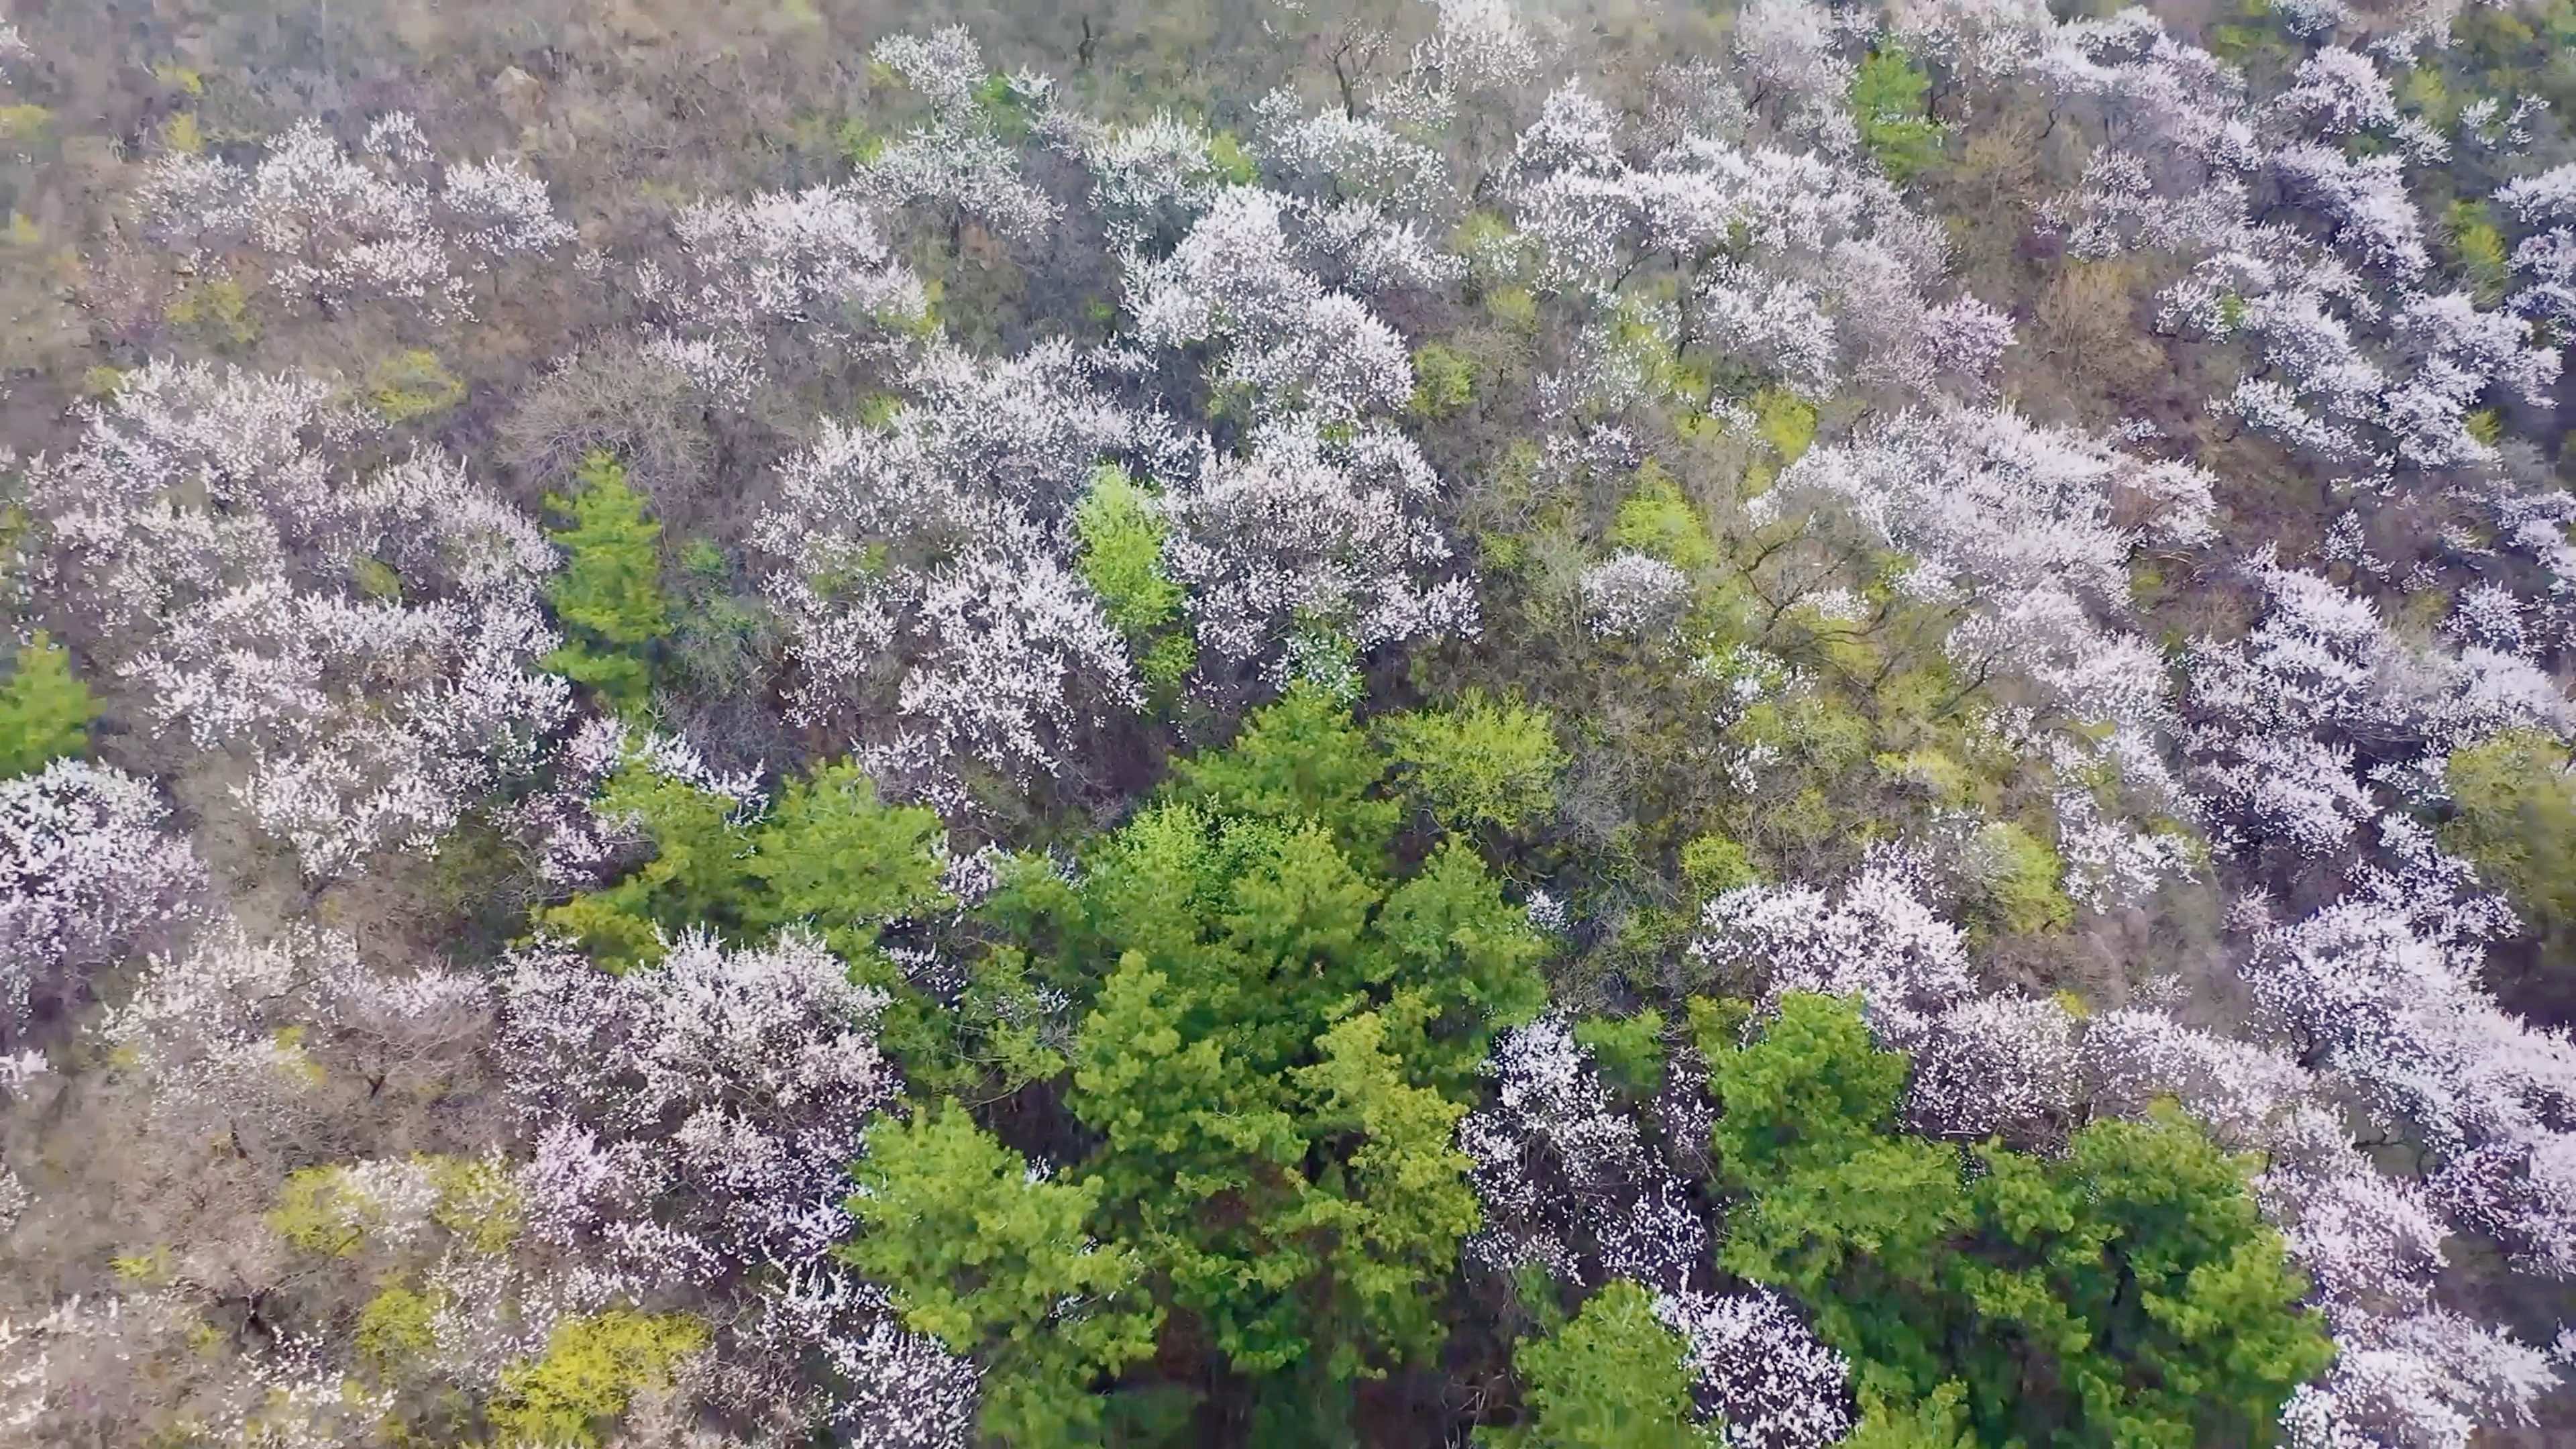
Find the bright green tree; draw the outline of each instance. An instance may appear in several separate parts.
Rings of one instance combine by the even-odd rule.
[[[1543,710],[1469,691],[1454,706],[1395,715],[1379,727],[1409,793],[1420,799],[1437,819],[1454,830],[1485,826],[1512,833],[1543,821],[1555,806],[1555,778],[1569,759],[1557,742],[1553,719]]]
[[[662,939],[691,927],[740,927],[749,886],[748,841],[734,820],[737,802],[656,772],[640,758],[632,758],[611,776],[593,806],[603,818],[626,821],[651,844],[653,856],[621,879],[538,913],[540,926],[578,942],[603,966],[620,969],[660,960]]]
[[[1151,1352],[1161,1315],[1136,1289],[1141,1263],[1129,1248],[1093,1242],[1089,1227],[1103,1189],[1096,1179],[1061,1181],[1034,1176],[1026,1160],[977,1127],[950,1102],[881,1122],[868,1134],[867,1153],[855,1171],[861,1189],[846,1204],[864,1230],[841,1252],[860,1271],[888,1287],[907,1326],[977,1360],[985,1371],[981,1428],[995,1442],[1035,1449],[1090,1441],[1101,1418],[1093,1383]]]
[[[647,516],[642,496],[627,483],[622,466],[605,451],[587,455],[577,472],[578,490],[569,497],[549,495],[548,506],[570,517],[570,525],[551,534],[566,553],[566,566],[553,582],[550,596],[568,638],[547,660],[549,668],[598,691],[623,711],[641,708],[649,691],[655,645],[671,632],[670,607],[661,585],[660,524]]]
[[[67,652],[41,632],[17,651],[14,671],[0,687],[0,777],[31,773],[53,759],[81,754],[87,749],[87,726],[100,712],[84,683],[71,674]]]
[[[1073,880],[1044,869],[1017,870],[977,916],[1011,944],[993,953],[1016,976],[1076,1003],[1063,1102],[1095,1149],[1075,1170],[1100,1192],[1088,1226],[1098,1240],[1133,1251],[1178,1334],[1158,1361],[1199,1362],[1258,1382],[1253,1413],[1262,1431],[1304,1443],[1346,1440],[1355,1380],[1434,1359],[1443,1334],[1436,1302],[1478,1214],[1455,1137],[1493,1033],[1540,1010],[1545,987],[1533,968],[1542,945],[1471,848],[1446,841],[1406,877],[1389,872],[1397,809],[1374,793],[1387,765],[1337,702],[1303,689],[1249,719],[1232,748],[1182,761],[1165,796],[1090,849]],[[1001,1053],[966,1041],[960,1056]]]
[[[619,968],[660,959],[660,938],[699,926],[742,941],[763,938],[784,924],[809,924],[847,959],[869,955],[882,923],[928,911],[946,900],[940,889],[942,828],[935,813],[923,807],[887,805],[864,773],[848,763],[818,765],[808,776],[788,783],[778,805],[763,819],[744,820],[737,801],[659,773],[635,757],[613,773],[594,806],[603,817],[628,821],[654,853],[626,876],[539,913],[540,925],[583,943],[600,963]]]
[[[1723,1449],[1724,1437],[1717,1427],[1696,1423],[1683,1340],[1654,1316],[1651,1297],[1637,1284],[1621,1278],[1594,1293],[1574,1319],[1547,1336],[1523,1339],[1512,1358],[1522,1392],[1523,1422],[1514,1427],[1481,1431],[1476,1441],[1489,1449]]]
[[[1756,1044],[1732,1051],[1712,1040],[1711,1080],[1725,1110],[1712,1135],[1725,1185],[1736,1194],[1721,1263],[1733,1273],[1789,1289],[1808,1302],[1820,1336],[1853,1359],[1860,1382],[1898,1419],[1953,1391],[1979,1443],[2186,1449],[2204,1443],[2269,1443],[2282,1401],[2333,1355],[2315,1315],[2298,1307],[2306,1289],[2246,1190],[2247,1168],[2182,1119],[2097,1122],[2078,1132],[2060,1158],[1956,1147],[1902,1134],[1894,1124],[1909,1062],[1872,1045],[1854,1002],[1793,994]]]
[[[1078,567],[1102,602],[1110,622],[1121,630],[1138,654],[1141,670],[1150,683],[1167,688],[1178,684],[1195,662],[1195,648],[1187,629],[1176,628],[1185,599],[1184,591],[1165,572],[1160,558],[1168,527],[1146,490],[1121,468],[1106,464],[1097,471],[1075,514],[1075,529],[1082,546]]]
[[[1859,67],[1850,91],[1852,113],[1863,142],[1894,180],[1902,182],[1935,163],[1940,157],[1942,126],[1928,118],[1928,76],[1901,47],[1891,44],[1869,55]]]
[[[871,779],[852,763],[818,765],[807,778],[789,782],[778,805],[749,837],[750,853],[743,870],[764,888],[743,914],[756,929],[800,922],[815,926],[845,956],[873,947],[880,925],[921,914],[946,901],[940,882],[944,830],[935,812],[923,806],[892,806],[881,800]]]
[[[1341,848],[1361,854],[1383,849],[1398,820],[1400,807],[1372,792],[1387,770],[1387,762],[1352,723],[1347,706],[1320,687],[1300,683],[1274,705],[1250,717],[1231,749],[1177,761],[1170,798],[1203,806],[1215,814],[1280,821],[1311,820],[1327,829]]]

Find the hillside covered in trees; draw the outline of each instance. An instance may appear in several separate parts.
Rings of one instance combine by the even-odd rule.
[[[14,0],[0,59],[0,1446],[617,1448],[2450,1449],[2576,1443],[2576,472],[2563,348],[2576,339],[2576,0],[2058,0],[1074,0],[1001,9],[810,0]]]

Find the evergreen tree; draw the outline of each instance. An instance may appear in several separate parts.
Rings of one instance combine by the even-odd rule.
[[[40,632],[17,652],[14,672],[0,686],[0,777],[33,773],[54,758],[83,754],[87,747],[87,726],[100,712],[84,683],[71,674],[67,652]]]
[[[1725,1110],[1712,1135],[1725,1183],[1737,1193],[1722,1262],[1733,1273],[1794,1291],[1812,1307],[1819,1335],[1854,1359],[1864,1391],[1884,1401],[1890,1434],[1922,1406],[1955,1394],[1980,1444],[2149,1446],[2269,1442],[2289,1391],[2324,1367],[2333,1353],[2277,1232],[2265,1225],[2246,1186],[2247,1169],[2182,1119],[2096,1122],[2077,1133],[2064,1157],[2035,1157],[1992,1147],[1963,1150],[1899,1133],[1893,1125],[1908,1066],[1904,1054],[1875,1049],[1852,1001],[1792,994],[1754,1045],[1712,1051],[1712,1082]]]
[[[552,534],[567,556],[565,567],[552,583],[551,598],[568,638],[547,660],[550,668],[596,690],[623,712],[641,709],[650,691],[655,645],[672,631],[670,607],[661,585],[660,524],[646,516],[643,497],[627,483],[623,467],[607,452],[592,452],[577,471],[578,490],[569,497],[549,496],[548,506],[571,517],[571,525]]]
[[[1648,1294],[1636,1284],[1621,1278],[1594,1293],[1574,1319],[1547,1336],[1524,1339],[1513,1353],[1514,1371],[1521,1382],[1524,1422],[1516,1427],[1479,1433],[1478,1444],[1489,1449],[1722,1449],[1726,1439],[1717,1428],[1693,1422],[1694,1406],[1682,1339],[1656,1317]]]

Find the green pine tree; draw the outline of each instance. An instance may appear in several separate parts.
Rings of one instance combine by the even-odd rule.
[[[604,450],[586,456],[577,473],[579,489],[569,497],[550,495],[548,506],[570,517],[570,525],[551,534],[568,557],[550,592],[567,641],[547,658],[548,667],[599,692],[621,711],[639,710],[648,699],[657,644],[672,632],[670,605],[661,585],[660,524],[647,516],[642,496],[627,483],[622,466]]]
[[[1551,1334],[1522,1340],[1513,1354],[1514,1371],[1521,1383],[1523,1422],[1514,1427],[1481,1431],[1476,1440],[1483,1449],[1723,1449],[1725,1439],[1717,1427],[1696,1424],[1683,1340],[1654,1316],[1651,1299],[1639,1285],[1621,1278],[1594,1293],[1576,1317]]]
[[[82,754],[87,748],[87,725],[100,713],[85,684],[71,674],[67,652],[41,632],[17,652],[14,672],[0,686],[0,777],[31,773],[55,758]]]

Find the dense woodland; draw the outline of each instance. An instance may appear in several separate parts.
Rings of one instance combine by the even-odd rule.
[[[1479,1446],[1485,1449],[2461,1449],[2576,1439],[2576,452],[2558,423],[2576,322],[2576,1],[2240,0],[1675,4],[1525,0],[1077,0],[999,10],[815,0],[13,0],[0,58],[0,1443],[46,1447]]]

